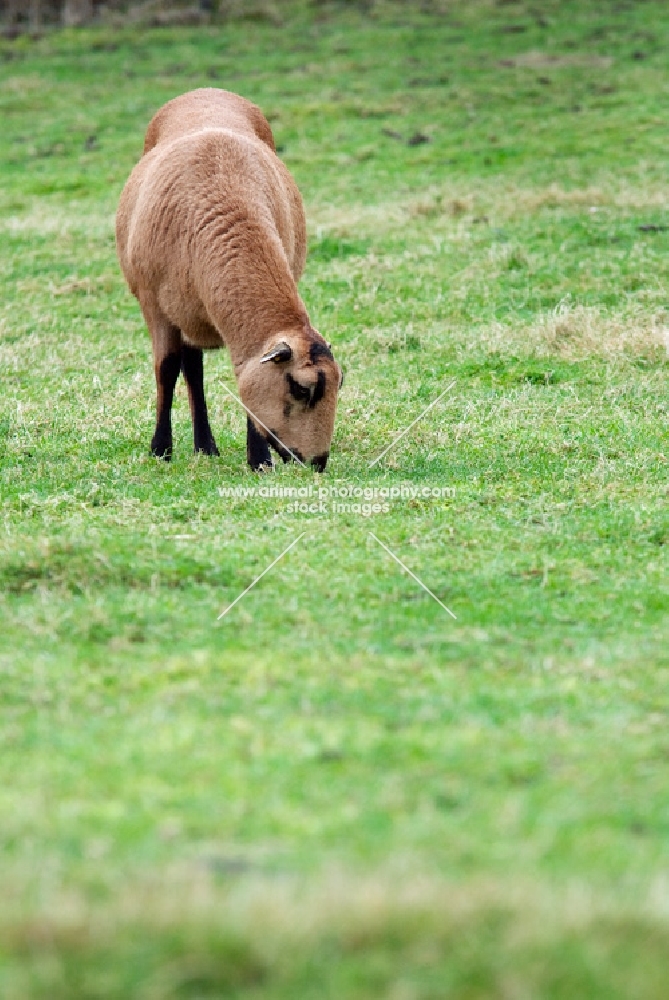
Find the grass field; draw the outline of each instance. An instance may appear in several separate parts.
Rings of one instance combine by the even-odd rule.
[[[0,996],[9,1000],[166,1000],[225,997],[243,1000],[641,999],[666,997],[669,947],[668,511],[669,185],[667,180],[669,12],[663,2],[454,2],[284,5],[262,17],[195,29],[96,29],[0,43],[0,362],[0,631]],[[245,465],[245,415],[224,390],[236,388],[227,355],[207,355],[204,375],[220,458],[193,457],[185,391],[178,389],[172,464],[149,457],[155,396],[149,339],[116,263],[113,229],[115,205],[154,109],[183,90],[212,85],[235,90],[262,105],[306,203],[311,247],[301,294],[346,371],[330,463],[323,477],[293,465],[259,478]],[[228,496],[231,487],[376,490],[382,510],[365,514],[369,494],[309,514],[284,497]],[[303,532],[301,539],[223,618],[217,617]],[[442,398],[375,464],[370,464],[443,392]],[[395,562],[384,545],[416,575],[455,619]],[[421,495],[385,497],[403,486]]]

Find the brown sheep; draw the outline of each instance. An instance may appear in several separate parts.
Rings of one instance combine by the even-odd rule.
[[[152,339],[157,392],[157,423],[151,446],[153,454],[169,460],[172,450],[171,409],[175,385],[181,370],[187,383],[196,452],[219,454],[209,424],[203,386],[203,350],[228,346],[242,402],[247,410],[247,459],[253,470],[271,465],[269,443],[286,462],[293,456],[323,472],[328,458],[341,373],[328,344],[313,327],[296,287],[306,259],[306,229],[301,196],[291,176],[276,154],[271,128],[259,108],[241,97],[222,90],[206,88],[185,94],[162,106],[148,126],[143,156],[129,177],[121,197],[116,222],[117,249],[122,269],[132,293],[137,296]]]

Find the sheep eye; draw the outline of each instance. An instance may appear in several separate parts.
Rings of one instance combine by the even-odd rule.
[[[293,399],[300,401],[309,401],[311,394],[310,388],[302,385],[294,379],[292,375],[288,374],[286,376],[286,380],[288,384],[289,392]]]

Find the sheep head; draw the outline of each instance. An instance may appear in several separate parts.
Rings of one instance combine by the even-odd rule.
[[[307,335],[288,332],[279,334],[263,346],[261,353],[243,363],[237,373],[240,396],[250,414],[248,423],[247,454],[249,464],[255,470],[271,464],[270,444],[285,462],[295,457],[319,471],[325,470],[333,433],[338,392],[342,381],[342,372],[325,340],[313,328]]]

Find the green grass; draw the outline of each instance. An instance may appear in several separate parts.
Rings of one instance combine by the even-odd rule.
[[[261,18],[196,29],[65,32],[0,44],[0,283],[0,501],[0,996],[9,1000],[167,1000],[224,997],[287,1000],[431,1000],[493,997],[607,1000],[665,998],[669,947],[668,472],[669,193],[666,176],[669,17],[662,3],[457,3],[284,5],[281,25]],[[322,477],[293,466],[259,479],[245,465],[245,416],[220,386],[235,387],[227,355],[208,355],[204,372],[220,459],[193,458],[186,395],[177,393],[173,463],[148,457],[155,394],[148,336],[116,263],[113,232],[115,206],[153,111],[178,92],[213,83],[259,102],[306,200],[311,248],[301,294],[346,371],[330,465]],[[451,487],[452,495],[390,502],[387,514],[290,514],[285,498],[222,496],[227,486]],[[302,531],[307,533],[224,618],[217,617]],[[368,465],[454,380],[455,386],[371,470]],[[455,621],[392,560],[370,530],[455,614]]]

